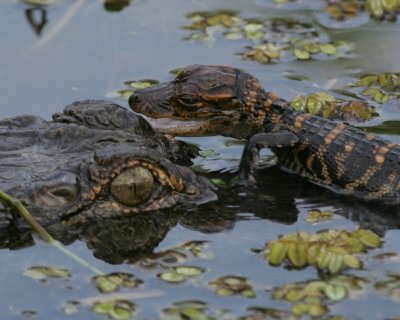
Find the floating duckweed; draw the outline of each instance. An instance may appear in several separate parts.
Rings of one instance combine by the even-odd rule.
[[[324,11],[328,13],[332,19],[339,20],[347,20],[347,19],[356,17],[362,10],[362,8],[359,1],[357,0],[342,0],[334,1],[328,0],[326,5],[324,9]]]
[[[328,56],[334,56],[340,57],[348,55],[353,49],[349,43],[343,41],[329,42],[311,42],[293,38],[290,42],[293,50],[293,54],[296,59],[301,60],[307,60],[313,58],[317,58],[317,54],[324,54]]]
[[[208,307],[206,303],[201,301],[182,301],[175,303],[170,307],[163,310],[161,315],[160,320],[185,320],[189,319],[194,320],[215,320],[215,318],[207,316],[206,314]]]
[[[140,260],[140,266],[146,268],[155,268],[159,267],[164,268],[168,265],[175,265],[178,263],[183,263],[187,260],[192,257],[210,260],[214,258],[214,254],[208,249],[209,245],[207,241],[189,241],[179,246],[171,248],[157,254],[157,259],[151,259],[149,258]]]
[[[335,46],[330,43],[323,43],[325,44],[320,44],[319,49],[320,47],[321,52],[322,52],[328,55],[333,55],[337,53],[337,50]]]
[[[186,277],[183,275],[175,271],[167,271],[159,274],[158,277],[162,280],[166,282],[173,283],[177,283],[185,281]]]
[[[95,302],[92,307],[92,311],[96,313],[108,315],[111,319],[120,320],[125,320],[129,319],[135,310],[135,306],[132,302],[125,300],[111,300],[103,302]]]
[[[305,219],[303,219],[307,222],[311,223],[315,223],[317,222],[331,220],[333,213],[328,211],[313,210],[311,210],[307,212],[307,215]]]
[[[191,277],[200,275],[206,271],[202,268],[190,266],[177,266],[175,269],[177,273],[182,275],[186,277]]]
[[[124,89],[118,90],[113,93],[114,96],[115,92],[119,97],[125,100],[128,100],[131,95],[135,93],[136,90],[150,87],[159,84],[159,81],[150,79],[146,79],[142,80],[133,80],[125,81],[124,84],[130,87],[128,89]]]
[[[43,266],[35,266],[27,269],[23,274],[25,276],[35,279],[39,280],[43,280],[47,278],[47,277],[62,278],[70,277],[70,272],[66,269],[53,267]]]
[[[263,38],[264,34],[264,25],[260,23],[248,23],[250,24],[246,24],[243,28],[244,35],[246,39],[253,40],[257,40]]]
[[[370,107],[367,103],[360,101],[346,101],[339,99],[337,99],[332,95],[321,92],[307,95],[298,95],[290,102],[290,106],[298,111],[302,111],[321,116],[325,118],[337,118],[346,120],[353,118],[364,121],[369,120],[374,117],[379,115],[371,105]]]
[[[372,17],[379,19],[386,17],[390,20],[394,20],[396,15],[397,14],[400,7],[400,1],[398,0],[366,0],[366,4],[365,6],[368,11]]]
[[[368,0],[364,1],[352,0],[325,0],[326,4],[324,11],[328,13],[332,19],[339,21],[347,20],[354,18],[362,12],[367,11],[372,18],[381,19],[386,18],[389,20],[395,20],[397,14],[398,14],[400,6],[400,0]]]
[[[159,82],[158,80],[150,79],[145,79],[141,80],[137,80],[125,81],[124,84],[131,87],[135,89],[142,89],[146,88],[159,84]]]
[[[233,276],[225,276],[216,279],[210,282],[209,281],[209,286],[217,295],[222,296],[231,296],[237,294],[241,295],[248,298],[252,298],[256,296],[256,295],[252,287],[248,282],[248,281],[245,277]]]
[[[400,274],[391,273],[387,273],[386,276],[387,279],[381,280],[375,283],[374,286],[376,290],[385,292],[392,300],[400,302]]]
[[[237,320],[258,320],[279,319],[290,319],[291,313],[285,310],[281,310],[273,308],[259,307],[249,307],[247,310],[248,313],[245,316],[237,318]]]
[[[334,276],[325,280],[314,280],[306,282],[292,283],[274,289],[272,295],[274,299],[282,299],[292,304],[292,314],[296,316],[308,315],[312,317],[316,317],[323,316],[328,310],[327,305],[341,301],[347,298],[349,291],[360,290],[363,288],[368,281],[361,278],[346,276]]]
[[[107,293],[116,291],[121,286],[129,288],[137,287],[144,282],[133,275],[128,273],[110,273],[112,274],[97,276],[93,278],[93,279],[99,291],[103,293]]]
[[[307,60],[311,58],[311,54],[308,51],[297,48],[294,48],[293,51],[293,55],[299,60]]]
[[[209,260],[214,258],[214,254],[211,251],[207,250],[209,247],[209,243],[206,241],[190,241],[185,243],[181,246],[181,247],[190,252],[196,257]]]
[[[382,73],[380,74],[375,74],[359,75],[358,80],[351,86],[358,87],[364,87],[361,95],[367,96],[371,98],[378,103],[382,103],[390,99],[400,99],[400,73]]]
[[[192,24],[182,27],[193,32],[185,39],[198,41],[199,40],[206,41],[213,40],[216,32],[220,32],[225,38],[233,40],[244,39],[252,41],[254,45],[247,47],[247,51],[239,53],[243,59],[256,61],[262,64],[270,63],[280,59],[284,52],[290,53],[294,59],[303,60],[307,60],[313,58],[323,58],[327,56],[333,56],[340,57],[348,55],[352,48],[348,43],[341,41],[331,42],[329,41],[325,42],[326,36],[310,24],[287,18],[279,18],[263,21],[252,19],[245,19],[238,17],[235,12],[225,11],[218,11],[214,12],[202,12],[194,13],[188,16]]]
[[[163,272],[158,275],[159,278],[164,281],[172,283],[177,283],[182,282],[191,277],[198,276],[204,273],[205,271],[206,270],[198,267],[188,266],[177,266],[172,270]]]
[[[244,52],[241,56],[244,60],[253,60],[263,64],[271,63],[273,61],[280,58],[280,49],[275,44],[271,43],[267,43],[265,44],[259,45],[252,47],[250,47],[248,51]]]
[[[199,151],[199,156],[204,157],[202,158],[206,158],[214,156],[218,156],[219,154],[219,152],[214,149],[210,148],[211,149],[203,149]]]
[[[379,237],[370,230],[357,229],[352,232],[344,230],[337,230],[333,229],[312,234],[305,232],[301,232],[282,236],[278,239],[269,241],[261,253],[271,265],[279,265],[285,261],[294,267],[298,268],[302,268],[308,265],[314,265],[319,269],[326,272],[334,274],[339,272],[344,268],[353,268],[358,269],[362,266],[358,257],[353,254],[358,253],[362,253],[371,248],[376,248],[380,246],[381,242]]]

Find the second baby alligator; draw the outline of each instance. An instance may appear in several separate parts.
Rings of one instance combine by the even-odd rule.
[[[312,182],[341,194],[346,194],[368,200],[376,200],[391,204],[400,204],[400,146],[377,136],[368,133],[346,124],[292,109],[288,102],[263,89],[255,77],[238,69],[226,66],[192,65],[180,70],[173,81],[137,91],[129,98],[129,104],[133,110],[154,118],[166,118],[171,120],[170,126],[159,129],[164,132],[182,136],[220,135],[247,140],[241,161],[239,172],[241,182],[248,185],[255,184],[255,171],[259,163],[259,151],[263,148],[270,148],[277,156],[279,166],[284,170],[303,176]]]

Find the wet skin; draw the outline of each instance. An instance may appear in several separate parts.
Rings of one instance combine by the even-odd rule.
[[[256,78],[238,69],[226,66],[192,65],[181,69],[174,80],[160,85],[136,91],[129,99],[129,104],[133,110],[155,119],[170,119],[168,126],[158,125],[158,121],[150,122],[158,131],[183,136],[221,135],[248,140],[244,150],[239,170],[239,174],[242,184],[255,185],[255,173],[259,163],[259,151],[263,148],[269,148],[277,155],[279,167],[285,171],[297,174],[320,186],[327,188],[337,193],[354,196],[362,199],[382,202],[397,206],[400,202],[400,146],[396,144],[365,132],[343,123],[300,112],[294,111],[285,100],[279,98],[271,92],[266,92]]]
[[[78,216],[81,221],[85,219],[109,218],[134,215],[172,207],[178,204],[196,204],[215,199],[214,188],[206,178],[196,176],[189,168],[174,163],[189,163],[196,150],[186,144],[154,132],[150,125],[141,117],[134,114],[119,106],[106,101],[88,100],[76,102],[65,108],[63,113],[55,114],[50,122],[34,116],[22,116],[0,120],[0,189],[21,200],[36,219],[44,226]],[[6,206],[0,203],[0,226],[6,226],[20,219]]]

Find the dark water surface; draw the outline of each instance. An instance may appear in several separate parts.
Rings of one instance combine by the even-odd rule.
[[[243,69],[258,77],[266,89],[289,99],[300,93],[339,89],[352,79],[351,75],[361,72],[400,72],[400,23],[374,20],[345,29],[323,27],[312,10],[314,2],[304,1],[286,6],[277,6],[268,1],[212,0],[133,0],[123,10],[114,12],[105,10],[103,2],[91,0],[66,0],[42,9],[14,0],[2,0],[0,4],[0,117],[32,113],[47,119],[73,101],[87,98],[110,99],[126,107],[127,102],[116,97],[115,91],[123,88],[125,80],[151,78],[162,80],[172,79],[169,70],[189,64],[229,64]],[[207,314],[219,319],[236,319],[249,313],[251,307],[274,308],[290,312],[290,303],[271,299],[271,289],[284,284],[318,278],[317,270],[311,266],[301,271],[269,266],[253,249],[261,248],[265,242],[283,234],[304,230],[312,232],[328,228],[343,228],[351,230],[358,226],[371,228],[383,237],[383,246],[362,257],[363,270],[344,272],[370,281],[363,290],[356,291],[343,301],[329,305],[329,312],[324,316],[339,315],[352,319],[386,319],[400,317],[400,290],[392,296],[374,289],[374,282],[384,279],[387,272],[399,273],[400,253],[400,219],[374,208],[346,201],[297,178],[272,169],[263,171],[259,177],[260,184],[256,191],[233,188],[221,189],[219,201],[194,209],[169,231],[155,251],[160,252],[188,241],[207,241],[214,258],[208,259],[190,256],[184,264],[207,268],[205,274],[180,284],[166,284],[156,276],[163,268],[144,268],[133,262],[140,259],[133,254],[116,258],[118,249],[112,248],[112,231],[104,244],[91,238],[92,230],[67,242],[68,248],[104,272],[130,272],[145,281],[140,289],[122,289],[122,293],[151,291],[155,296],[151,298],[132,299],[136,305],[135,319],[159,319],[162,310],[178,300],[200,300],[208,304]],[[100,295],[91,279],[92,273],[69,259],[57,250],[35,238],[35,246],[29,238],[19,242],[27,248],[9,249],[11,240],[3,239],[0,255],[0,319],[94,319],[106,317],[92,313],[84,302],[73,315],[67,315],[63,309],[67,301],[76,301]],[[288,16],[315,24],[316,28],[325,32],[332,40],[341,39],[354,44],[354,51],[349,58],[280,62],[269,66],[242,60],[234,54],[250,43],[244,40],[227,41],[217,32],[214,41],[202,43],[182,40],[189,32],[180,28],[189,23],[185,16],[191,12],[217,10],[235,10],[243,17],[256,17],[264,20],[276,16]],[[197,168],[213,177],[219,176],[219,172],[236,169],[243,146],[235,140],[218,137],[186,139],[216,152],[205,159],[199,158],[196,162]],[[247,277],[256,292],[256,298],[246,298],[241,296],[219,297],[207,288],[208,281],[227,275],[239,275]],[[376,132],[399,143],[400,127],[394,122],[381,124],[388,120],[400,120],[399,100],[389,102],[378,108],[381,116],[365,126],[377,125]],[[40,265],[67,268],[73,275],[67,279],[49,279],[43,282],[31,279],[22,275],[27,268]],[[335,212],[332,220],[314,225],[304,221],[307,211],[314,209]],[[145,229],[135,231],[125,239],[127,248],[146,236]],[[298,81],[289,79],[288,75],[300,75],[307,80]],[[376,259],[377,254],[394,253],[387,259]],[[102,228],[118,231],[118,227],[105,224]],[[232,174],[223,173],[221,178],[232,179]]]

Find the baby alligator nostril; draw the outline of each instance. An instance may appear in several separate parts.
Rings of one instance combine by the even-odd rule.
[[[134,106],[141,103],[142,100],[139,95],[135,94],[132,94],[129,99],[129,104],[130,106]]]

